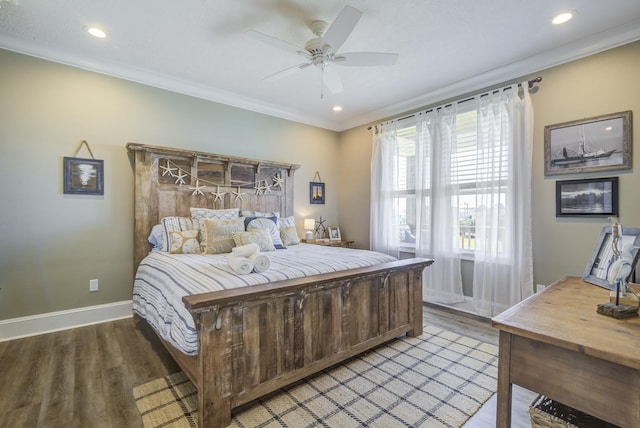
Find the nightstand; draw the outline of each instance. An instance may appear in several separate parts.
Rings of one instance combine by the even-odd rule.
[[[310,240],[302,239],[301,242],[311,244],[324,246],[341,247],[345,247],[345,248],[349,247],[355,243],[355,241],[342,240],[338,241],[339,240],[330,240],[326,241],[322,239],[318,240]]]

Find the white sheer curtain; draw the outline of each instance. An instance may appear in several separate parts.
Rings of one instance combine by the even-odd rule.
[[[473,301],[479,314],[493,316],[532,294],[531,191],[531,161],[533,126],[533,110],[527,89],[528,83],[523,81],[521,95],[517,85],[416,114],[410,119],[379,125],[373,139],[373,152],[371,166],[371,249],[399,257],[401,248],[414,246],[400,232],[408,229],[415,218],[415,252],[417,256],[432,258],[436,261],[424,273],[423,294],[425,300],[450,305],[464,300],[461,273],[461,255],[474,257]],[[461,241],[460,224],[462,220],[471,232]],[[466,221],[475,220],[475,225]]]
[[[398,200],[393,195],[397,182],[398,169],[396,164],[398,151],[398,145],[396,127],[394,122],[377,126],[374,133],[371,165],[370,246],[372,250],[388,254],[396,257],[400,257],[399,244],[399,219]]]
[[[473,300],[479,315],[494,316],[532,294],[533,286],[532,262],[531,213],[531,165],[533,130],[533,109],[527,87],[527,82],[522,82],[521,98],[516,84],[508,90],[500,91],[475,99],[478,111],[478,123],[477,142],[479,154],[501,161],[491,163],[491,168],[480,171],[478,181],[486,184],[486,190],[477,194],[476,221],[476,243],[474,265]]]
[[[458,191],[452,168],[452,162],[456,148],[456,105],[430,111],[419,115],[416,132],[416,154],[417,164],[416,197],[417,223],[416,256],[431,258],[436,261],[423,273],[423,300],[432,302],[450,304],[464,301],[460,261],[458,209],[456,196]]]

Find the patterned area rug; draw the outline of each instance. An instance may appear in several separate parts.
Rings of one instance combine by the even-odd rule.
[[[495,393],[497,373],[497,347],[436,327],[426,326],[422,336],[415,338],[401,338],[337,365],[261,399],[233,413],[232,427],[394,427],[399,426],[422,427],[460,427]],[[145,427],[197,427],[197,405],[196,390],[182,372],[135,387],[133,393]]]

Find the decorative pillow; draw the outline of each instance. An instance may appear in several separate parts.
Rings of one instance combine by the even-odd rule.
[[[242,217],[274,217],[278,218],[280,217],[280,213],[275,211],[269,212],[251,211],[247,210],[243,210],[239,212]]]
[[[190,210],[191,216],[198,224],[201,229],[202,227],[201,220],[206,218],[213,219],[230,219],[239,217],[239,209],[235,208],[231,209],[218,209],[218,210],[203,208],[191,207]]]
[[[161,224],[156,224],[152,229],[148,238],[148,242],[152,245],[152,251],[162,251],[163,237],[163,228]]]
[[[256,229],[267,229],[271,237],[273,245],[276,249],[283,249],[285,248],[281,239],[278,227],[278,219],[275,217],[244,217],[245,229],[248,231]]]
[[[300,239],[297,234],[296,227],[284,227],[280,229],[280,235],[284,246],[300,244]]]
[[[169,251],[169,233],[190,230],[199,229],[198,224],[188,217],[166,217],[161,220],[162,233],[161,238],[162,238],[161,251],[165,252]]]
[[[294,216],[288,216],[290,217],[280,218],[278,220],[278,225],[280,228],[293,227],[295,228],[295,220]]]
[[[236,246],[248,245],[249,244],[254,243],[259,245],[261,251],[267,252],[268,251],[275,251],[276,249],[273,244],[269,231],[266,229],[253,229],[253,230],[242,232],[237,232],[232,234],[235,242]]]
[[[227,253],[231,252],[232,248],[236,245],[232,234],[235,232],[244,232],[244,223],[243,218],[239,217],[235,219],[201,219],[203,225],[202,230],[202,237],[201,244],[206,254],[212,254]]]
[[[199,232],[198,228],[192,230],[178,231],[169,233],[170,253],[175,254],[195,254],[200,253],[200,244],[198,240]]]

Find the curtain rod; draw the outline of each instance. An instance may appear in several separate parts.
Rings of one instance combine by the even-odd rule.
[[[528,81],[528,89],[532,89],[536,83],[542,82],[542,77],[539,76],[535,78]],[[415,116],[415,113],[410,115],[395,119],[391,119],[390,121],[395,121],[393,120],[399,121],[410,118]],[[491,93],[495,93],[508,88],[508,86],[502,88],[491,91],[479,96],[485,96]],[[467,99],[456,102],[460,103],[468,101],[474,98],[472,97]],[[519,82],[516,86],[520,87],[523,85]],[[369,126],[366,130],[371,130],[373,126]],[[426,110],[425,112],[433,111],[433,107],[432,109]],[[450,106],[452,103],[445,105],[446,106]],[[440,107],[435,107],[438,108]]]

